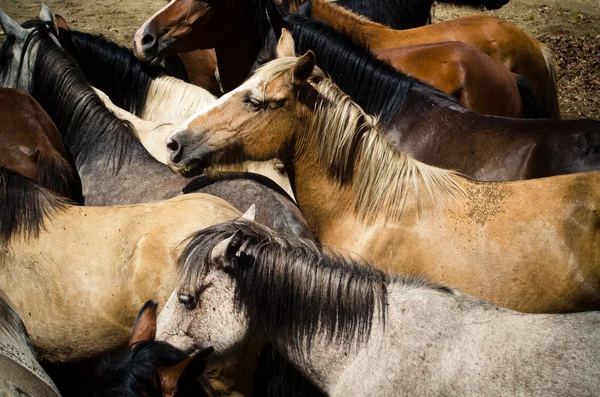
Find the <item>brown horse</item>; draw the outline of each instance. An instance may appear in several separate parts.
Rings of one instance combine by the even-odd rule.
[[[312,0],[312,15],[316,18],[324,21],[337,30],[349,34],[355,42],[367,44],[372,50],[403,47],[414,45],[454,41],[463,42],[491,56],[513,73],[524,76],[531,85],[541,105],[545,118],[560,118],[556,86],[556,74],[550,50],[546,46],[530,37],[515,25],[495,17],[480,15],[467,16],[423,27],[405,30],[394,30],[359,16],[335,4],[322,0]]]
[[[228,91],[240,84],[250,71],[251,59],[256,59],[259,52],[250,50],[261,46],[248,47],[241,61],[237,60],[238,42],[260,42],[264,34],[265,3],[253,0],[238,0],[231,3],[251,10],[259,20],[255,24],[247,12],[230,10],[225,6],[229,2],[215,2],[208,4],[199,0],[173,2],[158,12],[139,28],[134,37],[134,52],[140,59],[151,60],[158,56],[184,50],[216,47],[219,69],[224,89]],[[432,46],[423,46],[402,51],[382,54],[384,58],[391,58],[395,67],[456,97],[465,105],[483,114],[511,117],[536,116],[535,109],[524,111],[519,89],[513,75],[501,65],[479,52],[471,50],[465,44],[448,43]],[[246,31],[239,28],[226,32],[221,32],[222,26],[254,26]],[[185,29],[179,28],[183,20],[189,21]],[[231,70],[238,70],[234,79]],[[228,67],[223,71],[226,62]]]
[[[315,67],[315,56],[310,52],[300,59],[288,56],[269,63],[243,85],[218,101],[215,107],[191,120],[169,139],[172,167],[175,171],[205,168],[208,164],[225,162],[234,155],[258,161],[279,152],[288,172],[297,201],[316,237],[322,242],[363,258],[396,274],[425,276],[437,282],[456,287],[467,293],[512,309],[529,312],[565,312],[600,308],[600,219],[597,212],[600,205],[600,171],[510,183],[478,183],[461,177],[452,172],[428,166],[395,149],[379,131],[375,119],[365,113]],[[280,47],[280,55],[293,55],[292,45]]]
[[[0,88],[0,166],[12,169],[31,179],[35,180],[43,186],[70,199],[81,202],[81,188],[75,168],[71,162],[70,156],[63,143],[61,134],[57,129],[52,120],[37,101],[23,91],[16,89]]]

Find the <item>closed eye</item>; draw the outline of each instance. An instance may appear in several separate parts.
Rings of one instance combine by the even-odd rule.
[[[261,101],[251,97],[247,97],[244,101],[246,104],[254,110],[258,110],[263,107]]]

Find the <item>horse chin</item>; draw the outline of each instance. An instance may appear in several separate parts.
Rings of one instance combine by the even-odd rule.
[[[179,174],[187,178],[190,178],[202,175],[206,171],[207,165],[198,160],[193,160],[185,165],[181,166],[176,166],[169,164],[171,171],[177,174]]]

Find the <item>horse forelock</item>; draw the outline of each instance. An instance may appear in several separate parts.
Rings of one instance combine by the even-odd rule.
[[[31,180],[11,170],[4,168],[0,168],[0,244],[4,245],[8,244],[15,234],[20,234],[26,239],[37,238],[41,230],[45,229],[45,222],[54,212],[63,208],[68,204],[67,200],[45,189]]]
[[[89,85],[73,59],[46,34],[38,36],[39,47],[34,67],[32,95],[42,106],[51,117],[62,134],[68,149],[74,157],[76,164],[79,166],[86,161],[93,161],[98,158],[109,158],[104,162],[108,171],[117,172],[132,160],[133,152],[149,155],[137,139],[130,123],[119,119],[107,109],[101,100]]]

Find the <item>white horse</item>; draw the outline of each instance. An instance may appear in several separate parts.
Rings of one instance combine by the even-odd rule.
[[[178,261],[183,271],[178,287],[159,316],[157,337],[187,351],[214,345],[217,353],[253,341],[269,342],[325,394],[331,396],[489,396],[510,395],[533,396],[594,396],[600,393],[600,312],[569,314],[522,314],[495,306],[445,287],[390,276],[339,256],[324,256],[313,243],[294,238],[279,236],[252,222],[237,220],[198,232]]]

